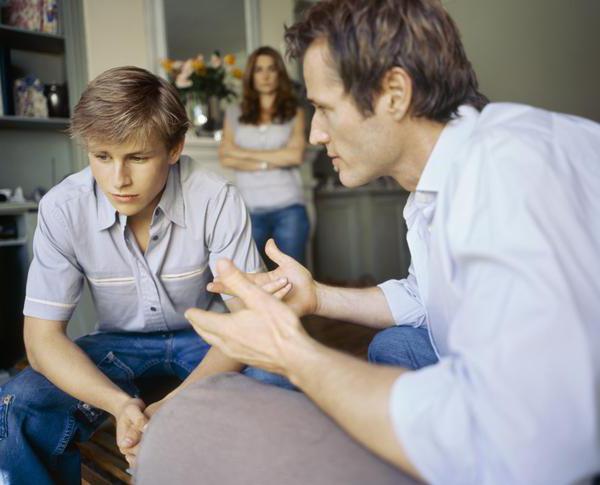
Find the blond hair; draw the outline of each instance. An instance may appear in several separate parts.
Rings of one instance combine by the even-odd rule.
[[[169,151],[183,140],[190,124],[184,107],[175,88],[171,84],[146,70],[131,66],[124,66],[110,69],[102,73],[88,84],[74,110],[69,131],[72,137],[78,139],[86,144],[92,141],[99,141],[120,144],[126,142],[138,142],[143,144],[153,137],[160,137]]]

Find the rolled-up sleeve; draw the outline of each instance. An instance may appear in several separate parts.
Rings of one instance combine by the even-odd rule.
[[[597,471],[599,449],[597,437],[598,411],[597,350],[599,285],[597,281],[598,268],[597,223],[586,225],[573,217],[577,210],[563,200],[538,196],[543,192],[558,193],[562,180],[545,170],[541,161],[528,177],[511,165],[511,159],[497,158],[483,177],[476,171],[477,180],[493,180],[494,184],[481,187],[464,176],[466,186],[452,201],[463,210],[447,223],[454,229],[446,245],[451,258],[456,305],[449,323],[448,352],[437,364],[399,377],[392,389],[389,406],[395,432],[412,462],[428,482],[436,484],[558,484],[578,482]],[[480,207],[486,207],[495,217],[481,217]],[[522,151],[527,160],[536,160],[535,155]],[[511,187],[511,197],[506,197],[504,187]],[[540,181],[536,185],[528,184],[528,180]]]
[[[209,263],[212,273],[216,274],[216,262],[222,258],[230,258],[240,270],[250,273],[264,270],[264,265],[252,237],[251,221],[246,207],[236,188],[227,183],[210,202],[208,209],[206,221],[206,230],[207,246],[210,252]],[[222,296],[224,300],[230,298],[227,294]]]
[[[48,320],[66,321],[70,319],[82,293],[83,276],[72,247],[68,226],[59,209],[55,206],[48,206],[42,199],[38,211],[38,221],[33,241],[33,259],[29,269],[24,310],[24,315]]]
[[[395,325],[410,325],[418,327],[426,323],[426,310],[421,301],[419,294],[416,278],[411,264],[407,278],[399,280],[389,280],[379,285],[378,286],[383,292],[394,319]]]

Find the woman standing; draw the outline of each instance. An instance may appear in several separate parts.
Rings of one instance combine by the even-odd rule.
[[[299,166],[302,162],[305,145],[303,112],[298,108],[298,103],[281,56],[275,49],[265,46],[253,51],[248,60],[243,81],[243,99],[240,106],[231,106],[226,113],[222,141],[219,154],[222,166],[236,169],[237,185],[251,213],[253,237],[266,263],[270,266],[270,261],[265,257],[264,250],[267,240],[273,237],[279,249],[305,265],[305,248],[309,230],[309,222],[304,202]]]

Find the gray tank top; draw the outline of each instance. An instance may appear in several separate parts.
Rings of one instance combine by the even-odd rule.
[[[236,171],[236,183],[242,196],[250,211],[257,212],[275,210],[299,203],[304,204],[301,176],[298,167],[288,167],[254,172]],[[238,105],[232,105],[227,109],[226,119],[234,134],[234,143],[243,149],[264,150],[273,150],[280,149],[286,146],[292,134],[294,119],[282,124],[254,125],[240,123],[239,118],[241,111]]]

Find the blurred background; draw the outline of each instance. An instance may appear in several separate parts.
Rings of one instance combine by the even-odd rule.
[[[21,333],[24,288],[39,197],[55,184],[87,164],[85,153],[66,136],[69,113],[88,81],[110,67],[125,65],[141,66],[165,77],[164,60],[186,60],[202,54],[207,61],[216,52],[235,56],[234,68],[243,70],[247,54],[262,44],[283,51],[284,24],[291,25],[312,2],[303,0],[0,0],[2,19],[0,35],[0,369],[9,367],[22,352]],[[448,0],[444,3],[461,30],[466,50],[478,74],[482,90],[492,101],[521,102],[600,121],[600,2],[596,0]],[[311,222],[311,236],[308,244],[309,266],[318,279],[347,285],[366,285],[405,275],[409,262],[402,211],[407,194],[391,180],[379,180],[353,191],[341,187],[328,159],[318,147],[306,150],[302,173],[303,188]],[[219,130],[207,132],[199,126],[189,134],[184,152],[205,163],[207,168],[231,178],[232,174],[218,166]],[[96,323],[92,303],[87,291],[68,330],[71,337],[89,332]],[[287,69],[302,93],[300,65],[288,62]]]

